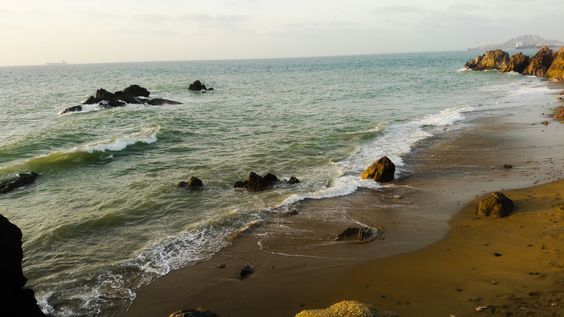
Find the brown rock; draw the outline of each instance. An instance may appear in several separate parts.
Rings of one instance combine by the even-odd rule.
[[[559,106],[561,107],[557,107],[554,112],[554,117],[553,117],[555,120],[564,121],[564,106]]]
[[[552,64],[548,70],[546,75],[548,79],[556,81],[564,81],[564,48],[562,48],[556,53],[556,57],[552,63]]]
[[[242,280],[245,279],[251,275],[254,274],[255,270],[253,266],[251,264],[247,263],[238,273],[238,278]]]
[[[503,71],[507,69],[510,62],[510,58],[508,53],[499,49],[488,51],[483,55],[475,58],[475,59],[468,61],[464,66],[468,68],[474,70],[498,70]]]
[[[521,73],[525,70],[529,63],[530,58],[520,52],[510,57],[510,61],[506,68],[502,69],[501,71],[505,72],[509,72],[513,71],[514,72]]]
[[[477,214],[481,216],[504,217],[508,215],[513,211],[514,207],[513,201],[507,197],[502,193],[498,192],[494,192],[480,202],[478,208]]]
[[[203,187],[203,182],[199,178],[192,176],[186,182],[184,181],[179,183],[179,187],[190,189],[195,189]]]
[[[367,168],[360,176],[364,179],[373,179],[378,182],[388,182],[394,179],[395,170],[395,166],[393,162],[387,157],[382,157],[377,161]]]
[[[555,56],[554,51],[547,47],[542,47],[530,60],[529,64],[522,74],[529,75],[541,77],[545,77],[549,68],[550,68]]]
[[[365,242],[370,241],[376,238],[378,234],[378,231],[372,228],[366,227],[350,227],[345,229],[342,233],[338,234],[335,240],[338,241],[350,241]]]
[[[386,316],[387,317],[398,316],[397,314],[390,312],[378,312],[373,306],[365,304],[355,301],[342,301],[325,309],[309,310],[305,310],[294,316],[297,317],[382,317]]]
[[[251,172],[245,181],[238,181],[234,183],[234,188],[244,188],[252,192],[262,191],[267,189],[271,187],[279,181],[277,177],[274,174],[270,173],[267,174],[263,177],[254,172]]]
[[[201,308],[186,310],[180,310],[169,315],[169,317],[219,317],[218,315],[210,311],[204,309],[200,307]]]
[[[297,184],[301,182],[299,179],[294,176],[291,176],[289,180],[288,181],[289,184]]]

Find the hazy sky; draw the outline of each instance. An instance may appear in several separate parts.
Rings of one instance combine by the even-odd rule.
[[[396,0],[392,1],[362,0],[197,0],[0,0],[0,65],[40,64],[65,59],[71,63],[247,58],[362,54],[396,52],[458,50],[489,43],[502,42],[520,34],[540,34],[546,38],[564,40],[564,0]]]

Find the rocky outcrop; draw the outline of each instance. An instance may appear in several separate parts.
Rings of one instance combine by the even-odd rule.
[[[198,309],[180,310],[175,312],[169,315],[169,317],[219,317],[218,315],[210,311],[206,310],[202,308],[196,308]]]
[[[122,107],[128,104],[166,105],[167,104],[181,104],[180,102],[159,98],[149,99],[150,93],[146,88],[137,85],[131,85],[124,89],[113,93],[101,88],[96,91],[95,95],[89,97],[82,105],[89,105],[96,104],[103,108],[109,108]],[[84,107],[81,105],[71,107],[67,108],[60,113],[64,114],[83,111]]]
[[[564,106],[559,106],[561,107],[557,107],[554,112],[554,116],[553,119],[561,121],[564,121]]]
[[[6,218],[0,214],[0,299],[0,316],[24,316],[28,317],[45,316],[37,305],[32,289],[24,288],[27,281],[23,274],[22,267],[23,254],[22,245],[22,233],[20,229]]]
[[[208,88],[207,88],[205,84],[204,84],[199,80],[197,80],[190,84],[188,89],[191,91],[202,91],[214,90],[212,87]]]
[[[556,54],[556,56],[549,69],[548,70],[546,75],[548,79],[556,81],[564,81],[564,48],[561,48]]]
[[[540,77],[545,77],[547,74],[547,72],[554,60],[555,55],[552,49],[547,47],[543,47],[531,58],[528,66],[523,72],[524,75],[528,75]]]
[[[30,173],[20,173],[16,175],[16,177],[0,182],[0,193],[7,193],[12,191],[18,188],[32,184],[33,184],[39,175],[38,173],[32,172]]]
[[[501,50],[497,49],[495,50],[489,51],[481,56],[479,56],[472,60],[468,61],[465,65],[466,68],[474,70],[506,70],[510,62],[510,58],[508,53]]]
[[[394,179],[395,171],[395,166],[393,162],[387,157],[382,157],[377,161],[367,168],[360,176],[364,179],[372,179],[378,182],[389,182]]]
[[[299,179],[294,176],[291,176],[289,180],[287,182],[290,184],[297,184],[301,182]]]
[[[378,235],[378,230],[368,227],[363,226],[361,227],[349,227],[342,232],[336,236],[335,241],[339,241],[366,242],[374,240]]]
[[[380,312],[372,306],[355,301],[342,301],[324,309],[310,310],[306,310],[299,313],[294,317],[395,317],[399,316],[396,313],[387,311]]]
[[[500,70],[503,72],[513,72],[522,73],[526,68],[529,64],[530,58],[522,53],[520,52],[511,56],[510,61],[506,68]]]
[[[264,176],[260,176],[254,172],[250,172],[250,173],[246,180],[242,181],[238,181],[234,184],[234,188],[244,188],[252,192],[262,191],[268,189],[274,185],[278,182],[278,178],[273,174],[269,173]]]
[[[188,181],[183,181],[178,184],[178,186],[182,188],[193,189],[198,189],[203,187],[203,183],[201,179],[192,176],[192,177],[189,178]]]
[[[504,217],[508,215],[513,211],[514,207],[513,201],[507,197],[502,193],[498,192],[494,192],[484,199],[480,201],[477,212],[478,216]]]

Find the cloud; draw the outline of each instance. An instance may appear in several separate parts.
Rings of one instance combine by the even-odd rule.
[[[429,10],[421,7],[416,6],[398,5],[390,5],[388,6],[384,6],[378,7],[373,10],[373,13],[378,14],[386,13],[387,14],[409,14],[418,13],[429,12]]]

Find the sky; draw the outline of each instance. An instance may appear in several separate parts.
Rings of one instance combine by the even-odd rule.
[[[502,42],[523,34],[538,34],[548,39],[564,40],[564,0],[396,0],[392,1],[362,0],[171,0],[0,0],[0,65],[30,65],[63,60],[74,63],[266,58],[318,56],[463,50],[469,47]]]

